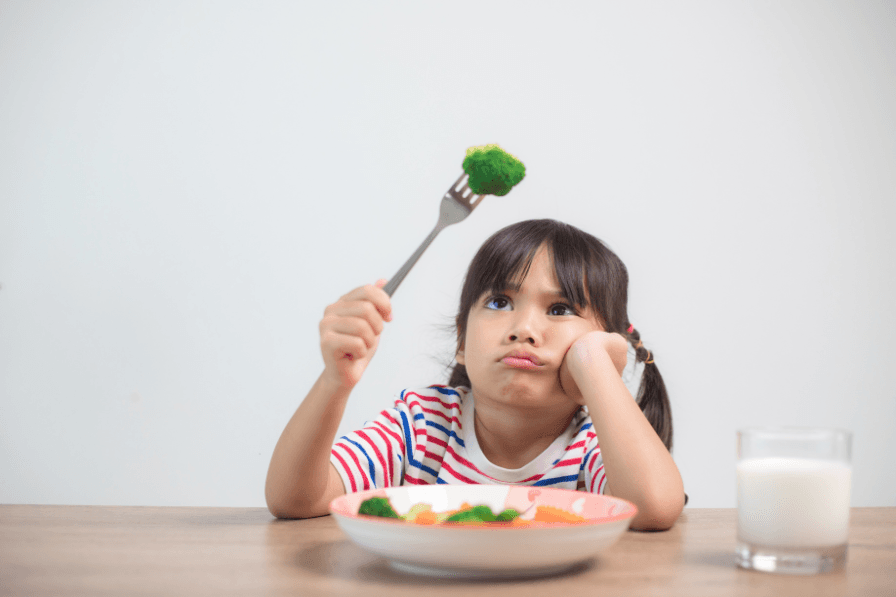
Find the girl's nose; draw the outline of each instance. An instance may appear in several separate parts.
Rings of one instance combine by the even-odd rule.
[[[524,313],[520,313],[514,321],[507,339],[512,342],[523,341],[533,345],[538,345],[541,341],[541,335],[538,330],[533,316],[529,316]]]
[[[537,344],[536,343],[535,339],[531,336],[526,336],[524,340],[533,345]],[[509,338],[510,342],[515,342],[518,340],[518,336],[512,334]]]

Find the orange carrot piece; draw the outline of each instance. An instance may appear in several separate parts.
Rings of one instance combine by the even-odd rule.
[[[539,522],[585,522],[587,519],[557,507],[538,505],[532,520]]]

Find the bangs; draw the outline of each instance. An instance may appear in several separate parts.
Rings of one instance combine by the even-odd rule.
[[[519,230],[519,234],[511,234],[492,243],[487,243],[474,261],[469,273],[469,280],[472,284],[471,293],[476,299],[487,293],[499,293],[509,289],[518,290],[526,277],[536,254],[541,247],[545,248],[552,259],[554,271],[563,296],[579,309],[589,307],[589,296],[597,296],[601,293],[592,292],[588,274],[588,265],[592,257],[592,251],[577,235],[565,234],[566,230],[553,228],[540,229]]]
[[[484,243],[471,262],[461,293],[460,307],[456,321],[459,340],[464,336],[466,318],[473,306],[485,293],[498,294],[508,290],[518,290],[528,273],[536,253],[543,245],[552,259],[555,274],[562,296],[578,309],[591,311],[607,331],[622,331],[627,325],[626,307],[628,276],[622,261],[597,238],[573,226],[552,220],[530,220],[508,226],[496,233]]]

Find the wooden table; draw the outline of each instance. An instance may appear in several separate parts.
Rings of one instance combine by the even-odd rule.
[[[559,576],[522,580],[486,581],[441,580],[407,575],[391,569],[387,562],[351,544],[330,516],[307,520],[276,520],[262,508],[107,507],[0,505],[0,596],[85,595],[188,595],[192,596],[253,595],[342,595],[351,597],[473,595],[655,596],[853,596],[869,597],[896,596],[896,508],[853,508],[846,571],[810,577],[782,576],[738,569],[733,562],[736,518],[735,509],[686,509],[672,531],[657,533],[629,532],[592,564]]]

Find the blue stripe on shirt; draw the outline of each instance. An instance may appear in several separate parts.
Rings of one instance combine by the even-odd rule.
[[[568,476],[548,478],[549,479],[541,479],[531,485],[535,486],[544,486],[553,485],[565,482],[576,481],[578,480],[578,475],[568,475]]]
[[[369,467],[369,475],[373,488],[377,488],[376,481],[375,473],[375,469],[373,461],[364,448],[360,443],[351,439],[346,436],[344,439],[350,443],[358,447],[358,448],[363,454],[367,458]]]
[[[589,450],[583,459],[581,464],[580,467],[580,471],[583,470],[587,462],[591,455],[595,450],[597,448],[591,448],[593,449]]]
[[[410,465],[436,477],[437,475],[436,471],[429,467],[414,459],[412,446],[410,425],[405,412],[401,411],[399,413],[402,421],[402,425],[405,438],[405,443],[407,454],[407,460]]]
[[[456,390],[449,388],[445,388],[441,387],[431,386],[431,389],[433,389],[444,395],[449,395],[459,396],[459,394]]]
[[[455,431],[447,429],[447,428],[439,424],[432,421],[427,420],[426,425],[434,428],[440,431],[446,435],[450,439],[452,436],[461,447],[465,447],[464,441],[458,437]]]

